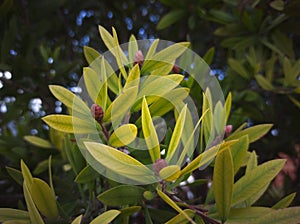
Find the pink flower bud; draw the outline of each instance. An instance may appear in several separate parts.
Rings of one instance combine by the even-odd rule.
[[[96,104],[92,104],[91,109],[91,113],[93,117],[94,117],[97,122],[101,123],[103,118],[103,112],[102,108],[98,105]]]
[[[159,175],[160,170],[167,166],[167,164],[165,160],[163,159],[158,159],[158,161],[157,159],[153,165],[153,169],[155,174],[158,175]]]
[[[177,74],[178,73],[180,73],[180,67],[175,64],[174,65],[172,71]]]
[[[143,54],[141,50],[138,50],[134,58],[134,65],[137,64],[139,64],[139,66],[142,66],[144,59],[144,58]]]
[[[225,137],[227,137],[231,134],[233,127],[232,125],[227,125],[224,129],[224,133],[225,131],[224,136]]]

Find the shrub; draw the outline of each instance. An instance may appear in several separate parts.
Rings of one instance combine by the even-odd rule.
[[[102,40],[110,51],[102,55],[92,48],[84,47],[84,54],[90,66],[83,69],[83,78],[77,86],[82,91],[79,97],[66,88],[56,85],[49,85],[51,93],[68,108],[69,115],[54,114],[42,118],[51,128],[50,141],[27,135],[26,140],[41,147],[55,147],[60,153],[39,164],[40,169],[49,171],[48,183],[39,178],[33,177],[25,162],[21,161],[21,171],[8,167],[9,173],[23,188],[27,210],[0,208],[0,220],[5,223],[15,222],[30,223],[88,223],[228,223],[275,223],[297,223],[300,218],[300,207],[288,207],[296,194],[288,195],[272,207],[262,207],[255,204],[267,189],[270,183],[283,167],[285,160],[279,159],[258,164],[256,151],[249,151],[249,144],[259,139],[269,131],[272,125],[262,124],[245,128],[245,124],[233,131],[231,125],[226,125],[231,109],[231,93],[225,99],[217,81],[209,72],[209,68],[201,58],[188,49],[189,44],[185,42],[174,44],[158,40],[150,41],[137,41],[133,35],[127,45],[119,45],[117,35],[114,29],[112,35],[100,25],[99,29]],[[194,174],[213,169],[212,182],[209,178],[201,179]],[[208,186],[208,192],[200,194],[202,198],[195,197],[203,187]]]

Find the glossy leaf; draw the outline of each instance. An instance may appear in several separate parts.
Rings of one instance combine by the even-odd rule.
[[[174,104],[175,105],[183,104],[184,99],[189,95],[189,89],[187,88],[176,88],[169,91],[169,92],[165,94],[157,100],[149,107],[150,113],[154,116],[162,116],[174,108]],[[164,105],[163,107],[161,106]]]
[[[0,208],[0,222],[3,222],[11,220],[28,220],[29,222],[29,213],[26,211],[17,209],[7,208]]]
[[[160,158],[160,146],[157,134],[152,120],[151,115],[149,111],[148,105],[145,97],[143,98],[142,107],[142,116],[141,114],[142,120],[142,128],[144,136],[148,149],[150,155],[152,160],[152,162],[154,162]]]
[[[230,146],[230,148],[232,156],[234,168],[235,175],[243,164],[247,155],[247,151],[249,147],[249,140],[248,135],[243,135],[245,136],[240,137],[238,143],[237,141],[234,145]]]
[[[242,131],[235,132],[228,137],[227,140],[237,139],[244,135],[248,135],[249,139],[249,143],[251,143],[259,139],[263,136],[270,130],[273,125],[271,124],[259,124],[261,125],[256,125],[248,128],[246,129],[240,130]]]
[[[124,124],[116,129],[110,137],[109,140],[109,144],[114,147],[118,147],[125,146],[129,145],[135,139],[137,135],[137,127],[133,124]]]
[[[248,71],[244,68],[244,67],[238,60],[231,58],[228,61],[228,63],[233,70],[244,78],[248,79],[250,78],[249,75]]]
[[[127,74],[126,69],[125,71],[124,65],[127,65],[128,63],[127,59],[120,47],[119,44],[117,35],[116,31],[113,26],[112,28],[114,43],[114,49],[111,49],[115,56],[117,63],[122,75],[126,81],[128,75]]]
[[[6,169],[8,173],[18,184],[22,186],[23,184],[24,179],[22,175],[21,171],[18,170],[11,167],[6,167]]]
[[[189,163],[181,172],[181,176],[183,176],[192,172],[196,169],[203,165],[204,165],[211,161],[217,155],[218,151],[220,151],[227,150],[229,146],[236,143],[238,141],[234,140],[232,141],[228,141],[218,145],[214,146],[202,153]]]
[[[131,70],[124,86],[124,90],[125,89],[130,87],[139,86],[140,80],[140,71],[139,66],[137,63]]]
[[[117,223],[120,220],[125,219],[134,214],[135,213],[139,212],[140,211],[142,207],[140,206],[129,206],[131,207],[127,207],[120,209],[121,214],[118,217],[116,221]]]
[[[274,87],[271,82],[266,79],[266,78],[261,75],[256,75],[255,78],[259,85],[264,89],[270,91],[274,90]]]
[[[83,215],[80,215],[78,216],[73,220],[71,224],[81,224],[82,218]]]
[[[118,150],[106,145],[100,143],[90,142],[84,142],[85,145],[88,151],[91,155],[99,164],[99,165],[103,166],[119,175],[126,177],[130,179],[138,182],[142,184],[143,183],[156,182],[153,172],[144,165],[137,160],[126,154]]]
[[[155,39],[152,43],[147,52],[146,57],[145,55],[145,60],[149,60],[156,52],[157,47],[159,42],[159,39]]]
[[[89,165],[86,166],[86,167],[82,169],[78,175],[76,176],[75,181],[77,183],[87,183],[94,180],[98,177],[99,177],[99,173],[98,173]]]
[[[246,172],[246,174],[252,170],[257,167],[258,163],[257,160],[257,156],[255,151],[252,151],[249,159],[247,163],[246,170],[245,174]]]
[[[296,206],[298,207],[293,207],[275,210],[275,211],[267,213],[263,216],[258,219],[257,219],[256,223],[259,224],[267,224],[271,223],[282,224],[298,224],[300,219],[300,207]]]
[[[101,69],[104,69],[101,72],[100,77],[101,75],[101,80],[99,80],[99,77],[96,72],[92,69],[88,67],[87,67],[83,69],[83,76],[86,88],[93,102],[94,102],[100,106],[105,110],[106,109],[107,99],[107,84],[105,75],[106,73],[105,71],[104,60],[105,59],[101,58]]]
[[[166,224],[188,224],[189,222],[183,214],[179,214],[177,215],[165,223]],[[195,216],[195,212],[193,210],[189,209],[184,209],[186,210],[183,210],[191,219]]]
[[[35,224],[44,224],[44,222],[35,205],[29,191],[27,186],[27,182],[25,181],[24,180],[23,187],[24,195],[28,211],[31,222]]]
[[[49,88],[52,94],[60,101],[66,106],[71,109],[76,111],[76,112],[81,114],[84,116],[89,116],[90,114],[90,110],[84,102],[77,96],[67,89],[61,86],[55,85],[49,85]]]
[[[31,194],[31,196],[36,206],[41,213],[48,218],[54,218],[58,217],[58,209],[56,204],[56,200],[51,189],[48,184],[44,181],[40,179],[36,178],[33,178],[33,183],[29,186],[29,190]]]
[[[285,162],[284,160],[279,159],[270,161],[258,166],[254,169],[246,174],[235,183],[234,186],[233,196],[232,203],[233,206],[250,198],[254,195],[260,192],[266,185],[270,183],[273,178],[277,175],[282,168]]]
[[[91,64],[101,56],[99,52],[92,48],[87,46],[85,46],[83,47],[83,51],[86,61],[89,63],[87,64]]]
[[[187,50],[187,47],[191,44],[187,42],[181,42],[172,45],[162,50],[148,58],[144,62],[142,69],[142,73],[145,72],[149,72],[159,68],[166,65],[167,64],[173,64],[176,58],[177,58],[184,53],[183,52]]]
[[[161,190],[157,189],[157,192],[160,197],[169,205],[175,210],[179,213],[181,214],[188,220],[192,223],[195,224],[195,222],[191,219],[189,215],[182,210],[178,205],[163,192]]]
[[[174,129],[169,145],[167,152],[166,159],[167,163],[169,163],[172,159],[174,155],[175,154],[181,138],[182,133],[185,123],[186,116],[187,110],[187,105],[185,105],[181,111],[176,121],[176,123]]]
[[[232,100],[232,95],[230,91],[229,94],[228,94],[226,99],[224,108],[225,110],[226,116],[226,120],[225,118],[226,122],[224,123],[227,123],[231,110]]]
[[[182,9],[176,9],[178,10],[173,10],[161,18],[156,28],[159,30],[165,29],[167,27],[173,24],[178,21],[185,15],[186,11]]]
[[[231,209],[229,218],[226,223],[231,224],[250,224],[257,223],[257,219],[268,213],[272,212],[272,210],[271,208],[263,207],[249,207],[245,208],[233,208]]]
[[[169,165],[171,166],[167,166],[160,170],[159,175],[161,178],[167,181],[171,181],[169,182],[176,180],[180,175],[180,166],[176,165]]]
[[[293,201],[296,195],[296,193],[291,193],[293,194],[290,194],[282,199],[274,205],[271,207],[274,209],[283,209],[288,207]]]
[[[182,75],[172,74],[174,75],[162,76],[147,76],[147,78],[145,78],[141,84],[140,90],[137,97],[138,100],[135,102],[131,109],[132,112],[137,111],[141,109],[142,105],[142,100],[144,96],[146,96],[148,105],[150,105],[156,101],[158,101],[160,98],[170,94],[173,89],[178,86],[181,81],[183,80],[183,76]],[[165,86],[162,89],[161,86]]]
[[[125,115],[131,107],[131,105],[135,102],[138,90],[138,86],[134,86],[129,88],[123,89],[123,90],[118,96],[110,105],[107,109],[103,119],[106,123],[107,122],[113,121],[114,128],[118,126]]]
[[[129,62],[132,63],[134,62],[134,58],[139,49],[138,48],[137,40],[136,39],[134,35],[131,35],[129,40],[128,47],[128,54]]]
[[[214,195],[216,203],[216,207],[218,212],[218,214],[221,219],[223,223],[227,220],[230,211],[233,191],[234,179],[234,172],[233,161],[230,150],[224,150],[216,156],[216,160],[215,161],[213,177],[214,189]]]
[[[215,106],[214,110],[213,119],[213,123],[218,135],[222,135],[224,131],[224,129],[226,125],[226,112],[221,102],[219,101],[218,101]]]
[[[21,170],[24,180],[24,182],[26,182],[28,187],[30,187],[30,186],[33,182],[33,178],[31,173],[27,166],[24,162],[25,161],[21,160]]]
[[[108,224],[112,222],[121,212],[117,210],[109,210],[98,216],[89,223],[92,224],[100,224],[98,223],[104,224]]]
[[[194,137],[195,133],[199,126],[203,118],[208,111],[207,109],[202,115],[195,126],[194,129],[190,135],[189,139],[187,141],[184,146],[184,149],[183,149],[177,162],[177,165],[179,165],[183,163],[184,159],[187,154],[190,147],[194,139]]]
[[[68,115],[49,115],[42,118],[42,120],[48,125],[53,128],[59,131],[67,133],[78,133],[76,134],[85,133],[94,133],[97,131],[94,123],[90,120],[86,120]]]
[[[24,139],[28,142],[36,146],[43,148],[53,148],[53,146],[50,142],[46,140],[36,136],[31,136],[28,135],[24,136]]]
[[[132,205],[136,204],[142,200],[143,198],[143,193],[145,189],[141,187],[133,185],[121,185],[116,187],[115,187],[108,190],[104,192],[97,196],[97,199],[107,206],[115,206],[128,205]]]

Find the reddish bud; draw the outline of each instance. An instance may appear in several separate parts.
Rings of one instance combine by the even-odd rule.
[[[144,58],[143,54],[141,50],[138,50],[134,58],[134,65],[137,64],[139,64],[139,66],[142,66],[144,59]]]
[[[180,73],[181,69],[180,71],[180,67],[175,64],[174,65],[172,69],[173,72],[176,73]]]
[[[233,127],[232,125],[227,125],[224,129],[224,133],[225,131],[224,136],[227,137],[231,134]]]
[[[94,117],[97,122],[101,123],[103,118],[103,112],[102,108],[98,105],[96,104],[92,104],[91,109],[91,113],[93,117]]]
[[[165,160],[163,159],[158,159],[158,161],[157,159],[153,165],[154,173],[157,175],[159,175],[160,170],[167,166],[167,164]]]

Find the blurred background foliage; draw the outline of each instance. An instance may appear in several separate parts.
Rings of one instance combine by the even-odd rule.
[[[268,1],[262,0],[175,0],[93,1],[55,0],[51,1],[27,0],[3,0],[0,4],[0,123],[0,160],[1,164],[0,179],[0,206],[15,207],[22,195],[21,190],[9,176],[5,168],[7,166],[19,169],[21,157],[32,170],[37,169],[36,174],[43,176],[43,169],[37,170],[50,154],[54,155],[53,164],[64,164],[59,158],[60,154],[56,149],[44,149],[28,144],[22,137],[26,135],[35,135],[49,139],[49,128],[39,119],[43,115],[65,111],[60,102],[55,100],[48,90],[48,84],[58,84],[63,85],[75,93],[79,91],[76,87],[78,79],[82,76],[82,67],[87,65],[83,56],[83,46],[90,46],[102,52],[106,50],[104,45],[100,43],[97,29],[100,24],[109,30],[113,25],[118,32],[120,43],[127,42],[131,33],[139,39],[158,38],[173,41],[189,40],[192,44],[192,49],[201,55],[207,55],[206,59],[212,69],[212,74],[218,77],[225,94],[231,91],[233,95],[233,110],[229,122],[235,129],[245,122],[249,125],[260,123],[274,123],[273,128],[267,137],[251,146],[258,152],[260,161],[265,161],[283,154],[292,161],[293,171],[284,171],[298,173],[300,161],[299,153],[300,135],[300,96],[300,63],[299,59],[300,49],[299,33],[300,19],[300,1],[296,0],[285,1],[281,0]],[[295,178],[285,175],[286,182],[271,190],[267,199],[277,201],[272,199],[299,189],[300,177]],[[54,174],[55,183],[68,189],[65,196],[72,194],[72,177],[62,170],[61,166],[55,166]],[[197,101],[201,96],[198,89],[193,89],[191,93]]]

